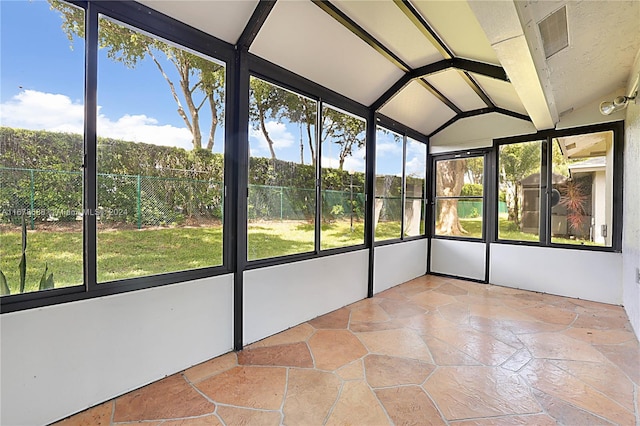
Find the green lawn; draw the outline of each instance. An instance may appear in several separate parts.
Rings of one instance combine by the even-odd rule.
[[[499,238],[502,240],[529,241],[539,241],[539,236],[536,234],[522,232],[518,230],[516,225],[505,218],[499,218]],[[461,226],[469,233],[464,235],[465,237],[474,238],[481,238],[482,234],[482,218],[475,218],[471,219],[460,219]],[[597,243],[589,241],[573,239],[553,237],[551,242],[558,244],[586,245],[593,246],[600,246]]]
[[[214,266],[222,264],[222,227],[217,226],[193,228],[171,228],[136,230],[116,230],[100,232],[98,238],[98,282]],[[56,288],[78,285],[83,282],[82,259],[82,234],[78,231],[62,231],[28,231],[27,264],[27,281],[25,291],[35,291],[46,264],[54,276]],[[313,251],[314,227],[306,222],[250,222],[248,241],[248,258],[251,260]],[[19,283],[19,266],[21,251],[21,233],[1,231],[0,236],[0,268],[7,278],[12,294],[16,293]],[[322,225],[322,249],[364,244],[364,224],[356,221],[352,232],[348,221]],[[380,223],[375,235],[387,238],[397,238],[399,227],[394,223]]]
[[[191,228],[187,227],[137,230],[122,230],[100,231],[98,239],[98,282],[158,274],[221,265],[222,261],[222,226]],[[53,275],[57,288],[82,284],[82,234],[78,231],[28,231],[26,291],[35,291],[46,264]],[[314,252],[314,225],[301,222],[288,221],[250,222],[248,230],[248,259],[253,260],[300,253]],[[0,235],[0,268],[7,278],[12,294],[17,291],[19,280],[18,265],[20,261],[21,245],[21,233],[2,231]],[[322,249],[341,247],[364,244],[364,224],[356,221],[352,232],[349,221],[341,221],[322,225],[321,234]],[[500,238],[510,240],[538,241],[538,235],[519,232],[505,219],[500,219]],[[376,241],[398,238],[401,225],[397,222],[379,222],[376,231]],[[481,238],[482,222],[480,218],[472,219],[461,219],[461,223],[469,237]],[[582,244],[595,244],[576,240],[554,238],[553,243]]]

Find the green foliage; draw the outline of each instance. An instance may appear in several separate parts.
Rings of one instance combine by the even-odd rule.
[[[462,189],[460,195],[463,196],[482,196],[483,194],[483,185],[481,184],[467,183],[462,186]]]
[[[151,59],[166,82],[172,98],[176,105],[178,113],[193,137],[192,142],[195,149],[203,149],[200,122],[201,109],[206,105],[211,108],[212,125],[207,133],[207,150],[212,151],[217,126],[224,123],[225,68],[214,62],[139,32],[104,17],[100,19],[98,38],[99,48],[106,50],[106,56],[113,61],[122,63],[125,67],[133,69],[146,58]],[[63,21],[62,29],[73,46],[75,37],[85,39],[84,10],[59,0],[48,0],[52,8],[60,12]],[[157,58],[163,58],[175,67],[180,79],[177,85],[169,78],[164,68],[167,64]]]
[[[25,215],[22,215],[21,240],[22,250],[18,267],[19,273],[19,281],[18,292],[21,294],[25,292],[27,271],[27,227],[25,217]],[[45,262],[45,269],[40,281],[39,288],[40,290],[53,289],[54,285],[53,272],[47,277],[48,266]],[[0,295],[9,295],[11,292],[5,275],[0,269]]]

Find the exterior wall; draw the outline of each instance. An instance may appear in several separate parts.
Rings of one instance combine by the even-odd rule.
[[[624,157],[625,161],[624,176],[624,186],[623,247],[623,304],[636,334],[640,338],[640,285],[635,281],[640,267],[640,135],[640,104],[632,103],[626,108]],[[639,51],[630,78],[629,87],[640,72],[640,51]]]
[[[0,316],[1,344],[1,386],[2,402],[0,424],[13,426],[47,424],[231,350],[232,346],[233,277],[227,275],[105,297],[6,314]]]

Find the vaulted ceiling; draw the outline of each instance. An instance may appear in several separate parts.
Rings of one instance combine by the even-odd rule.
[[[452,138],[481,122],[504,129],[523,128],[532,131],[553,128],[561,116],[625,86],[636,53],[640,48],[640,1],[511,1],[333,0],[329,1],[283,0],[268,3],[251,0],[237,1],[141,0],[145,5],[232,44],[236,44],[247,25],[257,25],[258,30],[249,47],[250,52],[367,106],[425,135]],[[537,24],[550,14],[566,5],[569,46],[546,59]]]

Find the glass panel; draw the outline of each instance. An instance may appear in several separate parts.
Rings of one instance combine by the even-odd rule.
[[[406,177],[404,231],[404,236],[416,236],[424,234],[425,207],[424,198],[424,193],[426,177],[426,161],[427,149],[426,144],[407,138],[406,149],[405,171]]]
[[[0,140],[0,273],[0,295],[16,294],[83,284],[83,194],[84,54],[84,10],[62,3],[51,6],[48,2],[10,1],[0,4],[1,76],[0,104],[1,115]],[[61,17],[64,23],[61,30]]]
[[[456,159],[436,161],[436,198],[435,235],[457,236],[469,238],[482,238],[483,220],[483,201],[484,157],[472,157]]]
[[[322,147],[321,170],[322,210],[321,249],[326,249],[364,244],[364,230],[365,198],[364,193],[365,185],[365,153],[366,121],[362,119],[340,111],[325,105],[322,109]]]
[[[375,228],[375,241],[394,239],[399,239],[401,235],[402,207],[402,182],[403,160],[403,136],[380,127],[376,128],[376,174],[374,224]]]
[[[253,77],[250,81],[250,117],[249,140],[250,148],[249,171],[248,228],[248,259],[253,260],[314,251],[316,195],[315,191],[316,173],[315,169],[316,153],[315,131],[316,127],[316,102]]]
[[[541,167],[541,141],[533,141],[500,146],[498,164],[499,179],[498,216],[499,221],[498,234],[499,239],[526,241],[540,241],[539,233],[540,217],[540,197],[541,191],[540,187]]]
[[[565,137],[553,139],[553,187],[551,201],[551,243],[604,246],[610,247],[612,243],[613,197],[613,131],[603,132]]]
[[[140,32],[105,17],[99,17],[99,34],[102,48],[98,51],[98,186],[97,191],[98,209],[97,270],[99,282],[222,265],[222,245],[224,147],[225,67],[217,62]]]

